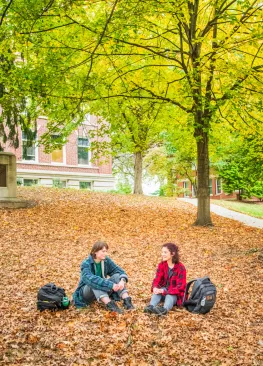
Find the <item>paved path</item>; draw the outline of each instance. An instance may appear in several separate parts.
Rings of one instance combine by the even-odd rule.
[[[218,215],[238,221],[239,221],[249,226],[259,228],[263,228],[263,220],[244,214],[230,210],[220,206],[214,204],[210,204],[210,210]],[[190,203],[196,206],[197,206],[197,199],[185,198],[179,198],[179,200]]]

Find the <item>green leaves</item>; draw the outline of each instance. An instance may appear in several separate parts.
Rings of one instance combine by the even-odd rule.
[[[262,187],[263,177],[262,169],[263,165],[263,159],[262,152],[258,148],[258,141],[257,137],[249,137],[251,138],[239,139],[234,140],[230,150],[226,151],[225,160],[223,163],[217,165],[220,177],[223,179],[223,190],[227,193],[231,193],[236,190],[240,191],[242,197],[250,197],[254,196],[261,199],[263,196],[263,191]]]

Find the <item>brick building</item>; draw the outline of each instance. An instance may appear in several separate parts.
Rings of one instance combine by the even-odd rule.
[[[228,194],[223,191],[222,186],[222,179],[216,176],[212,170],[212,174],[210,175],[209,182],[209,186],[210,198],[213,199],[221,199],[236,198],[236,193]],[[180,194],[179,197],[196,197],[196,193],[193,185],[190,180],[184,177],[180,177],[177,182],[177,186],[183,190],[183,193]],[[193,170],[193,176],[197,176],[197,172]]]
[[[93,116],[87,116],[87,118],[79,128],[70,135],[66,144],[60,149],[55,150],[49,154],[45,154],[43,146],[38,145],[38,140],[41,135],[47,131],[47,117],[38,117],[37,124],[36,137],[34,141],[28,143],[28,139],[26,135],[23,131],[19,131],[19,139],[20,143],[18,149],[15,150],[10,147],[6,147],[5,151],[15,153],[17,160],[17,184],[26,186],[35,185],[64,187],[100,190],[106,191],[114,188],[114,178],[112,174],[112,163],[111,158],[107,163],[97,160],[95,164],[91,162],[91,152],[89,149],[90,144],[89,131],[97,127],[97,117]],[[52,135],[51,138],[56,139],[59,135]]]

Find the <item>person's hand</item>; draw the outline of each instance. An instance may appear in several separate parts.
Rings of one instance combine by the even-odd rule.
[[[119,285],[119,289],[120,291],[124,289],[125,283],[126,282],[122,279],[121,279],[118,285]]]
[[[117,292],[120,288],[119,284],[114,284],[113,289],[114,292]]]
[[[156,288],[153,288],[153,293],[157,295],[158,294],[160,293],[158,288],[154,287]]]
[[[158,294],[162,294],[164,290],[162,289],[157,288],[153,288],[153,293],[157,295]]]

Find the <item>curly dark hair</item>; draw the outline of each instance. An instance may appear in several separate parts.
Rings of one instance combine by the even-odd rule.
[[[173,254],[172,259],[172,263],[178,263],[179,261],[179,250],[178,246],[173,243],[169,243],[171,242],[164,244],[165,245],[161,246],[166,248],[171,252],[169,253]]]

